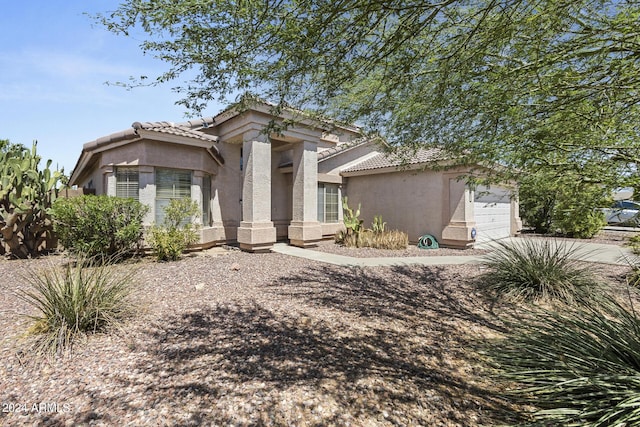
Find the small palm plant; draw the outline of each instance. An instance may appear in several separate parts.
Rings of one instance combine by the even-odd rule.
[[[40,271],[35,271],[25,278],[31,287],[17,295],[34,308],[37,314],[27,315],[33,322],[29,332],[35,336],[35,349],[37,353],[58,357],[71,350],[76,339],[87,333],[93,333],[117,326],[133,311],[129,300],[132,279],[136,269],[120,267],[106,259],[80,259],[75,262],[69,262],[63,267],[51,266]]]
[[[499,297],[515,302],[556,301],[571,303],[578,297],[583,298],[594,295],[600,287],[598,281],[586,264],[581,264],[574,256],[578,248],[572,245],[564,245],[556,241],[532,239],[523,239],[518,243],[509,243],[497,242],[493,250],[487,257],[485,263],[489,271],[479,278],[478,283],[482,289]]]
[[[505,338],[488,343],[487,352],[495,364],[499,377],[508,383],[507,398],[538,409],[533,413],[533,425],[592,426],[640,426],[640,320],[633,307],[623,306],[608,295],[598,304],[582,304],[577,309],[558,312],[547,311],[532,313],[507,323],[509,332]]]

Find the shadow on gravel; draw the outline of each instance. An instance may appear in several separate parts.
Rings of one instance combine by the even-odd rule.
[[[308,268],[303,274],[282,278],[272,284],[272,290],[280,296],[301,299],[310,305],[334,309],[354,314],[359,316],[403,320],[413,319],[417,316],[424,320],[424,315],[439,321],[455,319],[469,322],[499,331],[503,331],[500,323],[487,313],[491,311],[491,304],[467,283],[469,277],[464,277],[453,269],[440,266],[395,266],[386,268],[336,267],[329,268],[319,267]]]
[[[126,389],[144,387],[149,395],[166,395],[176,409],[186,411],[182,426],[213,422],[217,425],[451,425],[470,426],[514,422],[510,408],[475,381],[473,363],[462,368],[450,364],[451,360],[464,358],[467,336],[455,327],[458,321],[484,328],[500,328],[465,305],[474,299],[460,302],[465,291],[454,292],[442,285],[456,278],[443,270],[434,268],[395,268],[392,275],[380,276],[373,270],[341,268],[333,269],[312,268],[296,277],[281,278],[264,290],[274,297],[300,300],[309,308],[330,310],[336,317],[314,316],[312,309],[308,314],[274,312],[265,303],[224,303],[161,319],[147,330],[135,377],[122,377],[122,394],[107,405],[128,405]],[[351,328],[348,319],[340,319],[339,313],[361,316],[364,324]],[[167,402],[151,402],[146,410],[153,411]]]

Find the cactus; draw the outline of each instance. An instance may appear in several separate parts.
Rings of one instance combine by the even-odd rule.
[[[39,255],[45,248],[47,239],[52,237],[53,225],[50,216],[51,205],[56,198],[58,193],[57,186],[63,176],[63,171],[50,171],[51,160],[48,161],[44,170],[39,170],[40,156],[37,155],[35,142],[30,150],[21,145],[0,141],[0,199],[0,255],[15,258],[26,258]]]
[[[343,201],[343,222],[347,230],[347,235],[358,235],[362,228],[363,220],[359,219],[360,211],[360,203],[355,213],[353,211],[348,205],[348,198],[344,196]]]
[[[377,234],[380,234],[385,232],[387,222],[383,222],[382,215],[375,215],[372,224],[372,231]]]

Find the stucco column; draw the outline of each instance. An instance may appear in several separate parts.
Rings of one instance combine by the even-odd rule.
[[[116,178],[115,169],[113,165],[106,165],[102,167],[104,187],[104,194],[111,196],[116,196],[116,182],[117,182]],[[98,191],[95,193],[100,194]]]
[[[475,241],[475,224],[474,201],[474,193],[469,188],[463,180],[458,179],[457,175],[444,174],[443,193],[443,218],[446,222],[442,234],[442,245],[450,247],[463,248],[469,247],[473,245]]]
[[[238,229],[238,241],[242,250],[254,252],[263,251],[269,251],[272,247],[276,240],[276,230],[271,219],[271,145],[267,136],[255,132],[251,132],[245,136],[243,144],[243,167],[242,208],[243,218]]]
[[[520,217],[519,210],[519,197],[516,192],[511,199],[511,216],[510,233],[513,237],[522,230],[523,226],[522,221]]]
[[[314,245],[322,238],[322,229],[317,219],[317,189],[318,185],[317,172],[317,143],[305,141],[295,145],[293,149],[293,175],[292,220],[288,230],[289,239],[292,245],[303,247]]]
[[[196,202],[198,206],[200,213],[197,220],[198,223],[201,227],[203,224],[202,211],[203,211],[202,188],[204,176],[205,174],[201,171],[192,171],[191,197],[192,202]]]
[[[155,199],[156,195],[155,176],[155,169],[151,166],[139,166],[138,170],[139,174],[138,178],[139,182],[139,201],[143,204],[148,206],[149,210],[143,220],[145,225],[151,225],[155,220]]]

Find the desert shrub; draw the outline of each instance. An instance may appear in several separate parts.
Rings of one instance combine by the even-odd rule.
[[[129,300],[131,284],[135,271],[122,265],[120,269],[107,259],[99,258],[79,258],[75,263],[67,263],[64,267],[52,266],[25,276],[30,288],[19,293],[19,297],[36,309],[37,314],[27,316],[33,321],[30,331],[36,338],[35,343],[36,352],[44,354],[59,356],[70,350],[79,335],[101,331],[121,324],[122,320],[132,312],[132,306]]]
[[[516,243],[497,242],[485,261],[488,271],[478,279],[477,283],[483,290],[503,299],[516,302],[555,301],[570,303],[579,298],[586,298],[593,295],[599,288],[599,283],[586,264],[581,264],[573,258],[579,248],[573,245],[564,245],[558,242],[544,239],[522,239]]]
[[[558,230],[564,235],[575,238],[591,238],[597,234],[603,227],[607,225],[604,213],[597,208],[606,203],[600,195],[592,190],[587,190],[575,189],[576,194],[565,192],[559,196],[554,212],[553,223]]]
[[[198,204],[190,199],[172,199],[164,210],[164,222],[160,225],[153,225],[148,231],[147,240],[152,249],[157,260],[162,261],[173,261],[179,259],[188,246],[197,242],[199,238],[198,233],[198,226],[190,222],[191,218],[196,217],[199,213],[199,208]]]
[[[53,206],[54,229],[60,243],[71,252],[88,256],[122,254],[140,249],[144,230],[143,225],[143,219],[148,211],[148,207],[133,199],[129,199],[106,196],[85,195],[80,197],[65,199],[58,199]]]
[[[640,234],[637,234],[633,236],[628,240],[627,245],[631,247],[632,252],[637,255],[640,255]]]
[[[486,349],[499,373],[499,377],[507,382],[507,397],[519,403],[538,409],[533,415],[534,425],[591,426],[625,426],[640,425],[640,320],[634,310],[619,304],[608,296],[600,305],[583,304],[578,309],[559,312],[546,311],[532,315],[525,315],[506,323],[509,331],[503,339],[490,342]]]
[[[397,250],[406,249],[408,245],[408,235],[405,233],[397,230],[393,230],[381,232],[374,232],[370,230],[365,230],[355,234],[348,234],[344,233],[338,237],[338,234],[336,237],[336,241],[348,247],[368,247],[378,249],[390,249]]]
[[[567,236],[579,238],[591,238],[596,234],[606,225],[605,216],[598,208],[609,205],[608,192],[600,185],[585,182],[566,172],[561,175],[555,172],[542,171],[537,173],[528,175],[521,180],[519,188],[520,215],[525,225],[532,228],[536,233],[559,233]]]

